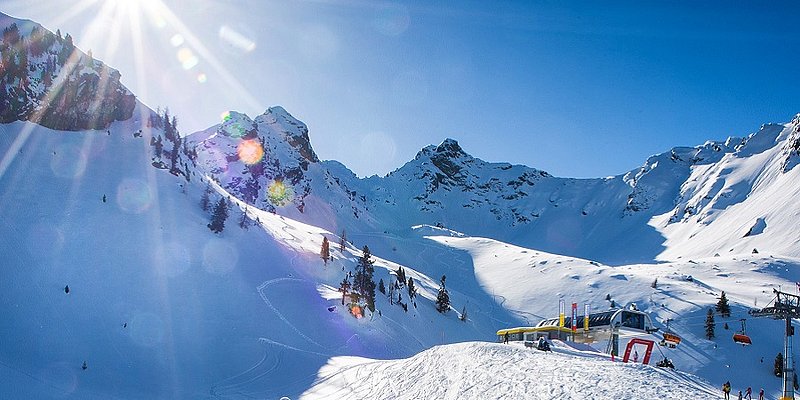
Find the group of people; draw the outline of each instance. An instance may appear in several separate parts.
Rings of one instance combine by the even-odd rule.
[[[539,350],[546,351],[552,351],[550,347],[550,344],[544,336],[540,336],[537,343],[536,348]],[[509,340],[509,335],[507,331],[503,336],[503,342],[504,344],[508,344]]]
[[[747,386],[744,396],[741,390],[738,391],[738,395],[737,400],[741,400],[745,399],[752,400],[752,388]],[[730,400],[731,385],[729,381],[723,384],[722,389],[725,400]],[[758,400],[764,400],[764,390],[762,387],[759,392]]]

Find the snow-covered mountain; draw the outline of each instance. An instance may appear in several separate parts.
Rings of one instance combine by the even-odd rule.
[[[466,153],[453,138],[421,150],[414,159],[386,176],[359,179],[343,165],[332,161],[319,162],[310,145],[307,127],[276,106],[254,121],[238,113],[222,124],[195,135],[206,139],[197,141],[202,170],[219,180],[228,191],[254,205],[334,231],[351,230],[401,231],[416,223],[443,226],[471,235],[492,237],[524,246],[616,264],[693,257],[707,257],[719,252],[748,252],[755,248],[774,253],[800,257],[800,247],[794,237],[785,234],[800,207],[793,200],[798,190],[797,169],[800,117],[785,125],[769,124],[744,139],[730,138],[724,142],[710,142],[694,147],[681,147],[650,157],[643,166],[620,176],[596,179],[555,178],[546,172],[519,165],[485,162]],[[238,154],[248,147],[251,139],[264,154],[254,163],[243,162]],[[757,234],[744,235],[754,226],[761,226]],[[281,190],[273,191],[273,182],[280,182]],[[782,229],[770,229],[773,223],[783,225]],[[293,195],[285,198],[286,189]]]
[[[358,178],[341,163],[319,160],[312,148],[307,126],[276,106],[254,119],[234,111],[210,129],[183,137],[168,112],[155,112],[135,100],[122,85],[100,95],[88,82],[95,71],[111,69],[94,60],[77,74],[67,72],[70,58],[29,63],[25,96],[7,64],[33,60],[33,23],[2,16],[5,29],[16,23],[19,47],[2,46],[4,94],[21,102],[0,127],[0,257],[0,311],[0,375],[0,398],[319,398],[518,397],[521,389],[545,398],[662,398],[706,396],[727,379],[737,388],[764,386],[773,395],[781,382],[771,374],[771,362],[781,348],[780,321],[752,320],[747,324],[755,344],[743,350],[732,342],[722,323],[736,325],[750,307],[768,304],[772,288],[791,287],[800,279],[800,247],[793,232],[800,151],[800,117],[785,125],[767,125],[747,138],[676,149],[649,158],[642,167],[620,176],[597,179],[561,179],[530,167],[486,162],[471,156],[452,139],[424,148],[411,161],[385,177]],[[608,295],[618,304],[636,303],[662,330],[668,317],[685,342],[676,349],[662,350],[686,374],[663,371],[650,366],[615,364],[595,352],[582,352],[557,343],[556,354],[543,354],[520,347],[490,344],[499,328],[531,324],[556,314],[560,298],[605,310]],[[365,244],[373,251],[376,282],[383,282],[387,293],[376,292],[375,309],[356,319],[337,288],[354,272]],[[54,61],[53,82],[74,82],[92,102],[61,100],[50,121],[20,110],[50,110],[53,86],[41,86]],[[718,340],[705,340],[702,319],[724,289],[733,303],[733,316],[717,321]],[[229,216],[221,233],[210,231],[213,205],[226,204]],[[452,306],[445,314],[436,311],[436,298],[444,274]],[[418,289],[413,298],[405,284],[394,287],[400,266]],[[319,256],[323,237],[331,241],[331,259],[325,264]],[[63,39],[48,47],[57,53]]]

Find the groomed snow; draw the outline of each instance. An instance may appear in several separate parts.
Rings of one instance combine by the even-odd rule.
[[[300,397],[306,399],[593,399],[694,399],[713,398],[719,394],[714,387],[687,374],[640,364],[611,362],[601,357],[557,347],[552,354],[526,348],[519,343],[505,344],[478,342],[467,342],[434,347],[410,358],[398,360],[373,360],[355,357],[334,357],[321,369],[316,384]]]

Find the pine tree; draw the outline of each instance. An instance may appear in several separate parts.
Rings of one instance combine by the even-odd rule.
[[[207,225],[212,232],[219,233],[223,231],[225,222],[228,217],[228,204],[224,198],[220,198],[213,211],[211,222]]]
[[[324,265],[327,265],[327,263],[330,258],[330,253],[329,242],[327,238],[328,237],[323,237],[323,240],[320,255],[324,262]]]
[[[397,277],[397,281],[400,286],[401,287],[406,285],[406,275],[404,269],[400,265],[397,270],[395,272]]]
[[[446,288],[445,282],[447,276],[443,275],[440,281],[441,285],[438,293],[436,302],[437,306],[437,311],[441,313],[446,313],[450,308],[450,303],[449,294]]]
[[[409,295],[409,299],[412,300],[415,298],[417,290],[414,284],[413,278],[409,277],[408,280],[407,290]]]
[[[211,190],[210,186],[206,186],[206,188],[203,193],[200,204],[203,211],[208,212],[210,208],[210,198]]]
[[[657,289],[658,285],[658,280],[659,279],[655,278],[651,285],[652,288]]]
[[[367,308],[374,313],[375,309],[374,300],[375,302],[375,290],[376,286],[373,279],[374,269],[373,265],[375,261],[371,259],[371,254],[369,248],[365,245],[362,251],[362,257],[359,259],[354,278],[353,289],[363,297],[366,303]]]
[[[707,317],[705,323],[705,335],[709,340],[715,338],[715,328],[714,311],[709,308],[707,313]]]
[[[346,304],[345,303],[345,298],[351,286],[351,285],[346,276],[340,284],[339,290],[342,294],[342,305]]]
[[[240,228],[245,230],[249,229],[250,224],[250,220],[247,216],[247,209],[245,208],[246,209],[242,211],[238,224]]]
[[[381,277],[378,285],[378,289],[382,294],[386,294],[386,290],[384,282]]]
[[[467,312],[465,306],[462,309],[461,315],[459,317],[460,320],[464,322],[466,322],[467,318]]]
[[[609,294],[608,293],[605,299],[607,301],[611,301],[612,299],[611,295]]]
[[[784,359],[782,353],[778,353],[775,359],[773,373],[777,376],[779,377],[783,375]]]
[[[340,251],[343,252],[344,252],[346,243],[346,234],[345,230],[342,230],[342,233],[340,237],[340,243],[339,241]]]
[[[716,311],[723,317],[730,317],[730,306],[728,303],[725,292],[723,291],[716,306]]]

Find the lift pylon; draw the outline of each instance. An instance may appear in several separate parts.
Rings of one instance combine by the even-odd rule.
[[[784,352],[783,381],[783,391],[780,400],[795,400],[793,383],[794,377],[794,365],[792,353],[792,337],[794,334],[794,328],[791,323],[792,318],[800,318],[800,296],[772,289],[776,296],[772,303],[765,308],[750,310],[750,314],[756,317],[770,317],[774,319],[785,319]]]

